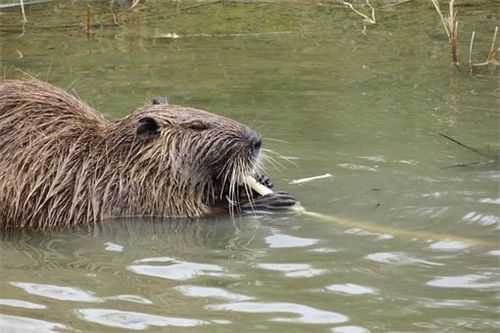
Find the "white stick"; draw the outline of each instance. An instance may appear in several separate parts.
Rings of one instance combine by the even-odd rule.
[[[265,186],[265,185],[260,184],[255,178],[251,176],[247,176],[245,179],[245,183],[249,185],[249,187],[259,194],[263,196],[269,194],[273,193],[273,191]]]
[[[327,174],[316,176],[305,178],[293,180],[288,184],[298,184],[308,182],[315,180],[322,179],[326,178],[333,177],[330,173],[327,173]]]

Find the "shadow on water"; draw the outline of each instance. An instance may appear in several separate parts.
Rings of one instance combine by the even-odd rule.
[[[14,247],[23,248],[27,244],[34,246],[40,245],[43,249],[43,244],[49,242],[75,244],[80,242],[98,244],[101,248],[103,241],[110,243],[116,241],[130,247],[140,248],[144,246],[160,250],[165,249],[172,249],[181,253],[187,251],[205,248],[224,250],[226,249],[238,251],[243,249],[238,247],[242,233],[241,228],[248,229],[248,222],[246,226],[241,224],[238,217],[212,217],[214,218],[198,219],[172,218],[168,219],[152,218],[115,218],[90,226],[78,226],[46,231],[17,230],[2,232],[1,237],[4,245],[9,244]],[[110,246],[110,252],[117,249]]]

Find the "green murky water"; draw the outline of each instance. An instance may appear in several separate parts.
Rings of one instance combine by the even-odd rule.
[[[130,330],[154,332],[492,332],[500,330],[500,166],[440,137],[438,132],[449,135],[496,157],[500,148],[500,73],[498,68],[481,68],[471,75],[465,67],[459,72],[450,67],[445,34],[429,2],[414,0],[394,7],[395,1],[376,2],[377,24],[363,29],[361,19],[345,8],[328,2],[180,2],[150,0],[130,11],[110,6],[108,1],[91,2],[92,34],[83,31],[88,8],[80,2],[58,1],[27,6],[28,22],[23,29],[19,7],[0,10],[0,37],[2,77],[22,77],[24,72],[76,92],[80,97],[111,118],[124,115],[155,95],[167,95],[171,103],[200,107],[248,123],[264,135],[266,147],[275,150],[276,168],[268,163],[268,170],[278,187],[294,193],[309,211],[337,217],[336,221],[325,221],[309,215],[258,216],[196,221],[119,220],[90,231],[8,235],[0,243],[0,331],[7,332],[115,332]],[[470,6],[459,6],[460,56],[465,63],[470,33],[477,31],[473,59],[478,62],[485,60],[495,25],[500,25],[500,1],[469,1]],[[327,173],[334,176],[295,185],[293,180]],[[113,10],[119,25],[113,25]],[[450,166],[478,162],[464,167]]]

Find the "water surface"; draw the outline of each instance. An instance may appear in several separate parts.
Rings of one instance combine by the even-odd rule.
[[[175,2],[151,0],[129,12],[106,1],[83,2],[55,1],[27,6],[28,23],[23,27],[18,6],[0,11],[1,66],[4,78],[22,77],[26,73],[65,87],[111,118],[122,117],[153,96],[167,95],[170,102],[202,108],[237,119],[261,131],[267,148],[274,151],[275,166],[268,164],[268,172],[278,188],[294,193],[308,210],[337,218],[331,221],[295,214],[209,219],[193,221],[117,220],[95,228],[49,233],[23,233],[4,236],[0,244],[0,325],[2,332],[116,332],[128,330],[152,332],[494,332],[500,329],[500,189],[500,166],[437,135],[446,134],[495,157],[500,149],[500,72],[494,68],[482,68],[471,75],[464,66],[460,72],[450,67],[446,37],[435,13],[427,2],[413,1],[393,7],[394,1],[378,1],[376,25],[367,26],[364,34],[361,19],[341,6],[325,2]],[[500,22],[498,1],[479,1],[460,8],[460,54],[465,64],[470,32],[477,31],[473,59],[484,61],[494,27]],[[333,176],[294,185],[294,180],[328,173]],[[90,4],[92,32],[85,33],[86,3]]]

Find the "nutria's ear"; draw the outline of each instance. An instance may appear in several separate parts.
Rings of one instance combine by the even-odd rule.
[[[157,96],[153,98],[152,97],[151,103],[154,105],[162,105],[160,104],[169,105],[168,100],[166,96]]]
[[[156,138],[160,135],[160,127],[158,123],[154,118],[148,117],[143,117],[145,118],[141,118],[138,122],[138,125],[136,130],[136,134],[139,139],[145,141],[150,140]]]

